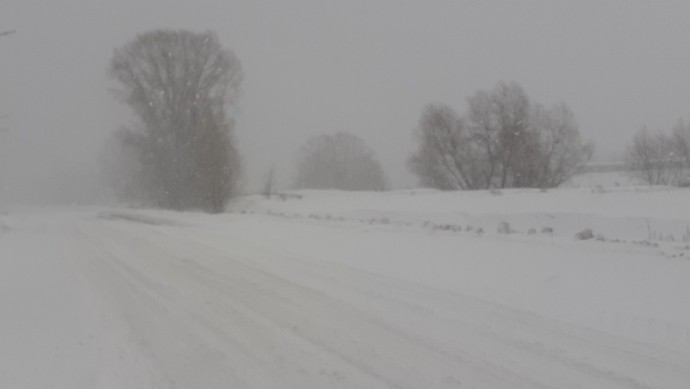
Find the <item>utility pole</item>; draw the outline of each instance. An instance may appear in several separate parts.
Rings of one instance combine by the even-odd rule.
[[[16,30],[8,30],[6,31],[0,31],[0,37],[3,37],[15,34],[16,32]],[[2,115],[1,117],[0,115],[0,119],[4,119],[7,115]],[[2,130],[4,129],[0,128],[0,133],[4,131]]]
[[[1,125],[2,121],[8,117],[8,114],[3,114],[1,115],[0,116],[0,134],[4,132],[8,131],[8,128],[4,127]]]
[[[3,37],[11,35],[16,33],[16,30],[9,30],[7,31],[0,31],[0,37]],[[0,116],[0,119],[4,119],[7,115],[5,114]],[[1,133],[7,130],[6,129],[2,130],[4,129],[0,127],[0,133]]]
[[[0,37],[4,37],[15,34],[16,32],[16,30],[9,30],[7,31],[0,31]],[[2,132],[6,132],[9,130],[6,128],[0,127],[0,134],[4,133]],[[6,113],[5,115],[0,115],[0,119],[3,119],[7,117]],[[3,187],[0,187],[0,191],[2,188]],[[2,211],[1,208],[0,211]],[[1,228],[1,224],[0,226]]]

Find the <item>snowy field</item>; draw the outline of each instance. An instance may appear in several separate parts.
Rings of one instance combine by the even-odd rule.
[[[419,190],[377,193],[291,192],[268,199],[255,195],[237,200],[226,215],[101,208],[11,210],[0,219],[0,388],[640,388],[689,388],[690,380],[690,190],[619,185],[591,184],[543,192],[536,190],[453,193]],[[574,235],[591,228],[593,239],[580,240]]]

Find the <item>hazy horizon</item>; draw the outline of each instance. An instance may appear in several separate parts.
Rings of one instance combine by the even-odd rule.
[[[440,101],[464,113],[467,97],[500,81],[518,81],[533,101],[549,105],[565,101],[574,111],[583,137],[596,143],[599,157],[621,152],[635,131],[645,124],[651,130],[669,130],[679,118],[690,118],[690,37],[686,21],[690,19],[690,3],[682,1],[425,1],[198,1],[175,4],[167,1],[105,1],[96,3],[84,0],[53,2],[9,0],[0,15],[0,31],[17,30],[17,34],[0,38],[0,114],[6,114],[0,123],[10,133],[0,134],[0,189],[8,200],[25,202],[88,201],[98,190],[98,155],[107,136],[130,120],[128,111],[108,90],[116,85],[105,73],[114,48],[122,46],[140,33],[156,28],[215,31],[224,46],[234,51],[242,62],[244,73],[243,93],[234,109],[240,150],[246,166],[247,191],[254,191],[270,166],[275,165],[283,187],[292,181],[294,153],[309,137],[323,133],[350,132],[362,138],[376,153],[394,189],[415,186],[417,181],[404,164],[414,147],[412,132],[425,105]]]

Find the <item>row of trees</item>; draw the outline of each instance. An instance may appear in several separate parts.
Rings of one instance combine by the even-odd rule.
[[[582,142],[573,113],[565,104],[548,107],[531,103],[522,88],[517,83],[500,83],[490,90],[478,92],[469,98],[468,111],[463,117],[446,105],[436,104],[427,106],[422,113],[417,132],[418,148],[409,161],[410,168],[419,178],[422,185],[445,190],[458,190],[521,187],[556,187],[571,178],[592,156],[593,144]]]
[[[686,186],[690,185],[690,124],[680,120],[669,133],[661,132],[651,133],[645,128],[640,129],[634,136],[626,151],[626,163],[629,170],[644,182],[650,185],[667,185]]]
[[[516,83],[500,83],[490,91],[480,91],[470,98],[468,113],[462,117],[448,106],[439,104],[429,105],[423,110],[416,133],[418,148],[409,161],[410,170],[416,174],[423,186],[447,190],[462,190],[519,187],[532,187],[545,188],[556,187],[568,180],[592,157],[593,145],[582,141],[573,113],[564,103],[550,107],[531,103],[522,88]],[[383,190],[386,186],[386,179],[373,153],[362,140],[349,134],[340,133],[332,136],[325,135],[313,138],[301,149],[295,186],[299,188],[361,190]]]
[[[241,160],[234,139],[234,122],[226,112],[239,97],[242,74],[240,61],[232,51],[223,48],[214,33],[160,30],[142,34],[115,51],[108,72],[118,83],[117,97],[131,109],[134,119],[129,126],[121,128],[106,145],[103,162],[107,174],[122,196],[146,205],[174,209],[204,209],[210,212],[222,212],[227,200],[238,190],[242,169]],[[429,105],[422,113],[417,131],[418,149],[409,161],[410,168],[419,178],[422,185],[446,190],[518,187],[555,187],[569,179],[591,156],[592,146],[582,142],[573,114],[565,104],[547,108],[531,102],[518,83],[501,83],[491,90],[478,92],[470,98],[467,113],[462,116],[446,105]],[[386,188],[386,178],[373,152],[360,138],[349,133],[313,137],[303,146],[299,154],[295,184],[297,188],[360,190],[382,190]],[[272,192],[275,178],[273,170],[267,177],[264,191]]]

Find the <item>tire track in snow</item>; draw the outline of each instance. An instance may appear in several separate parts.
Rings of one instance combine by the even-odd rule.
[[[342,356],[325,345],[314,342],[301,336],[291,328],[282,324],[264,312],[257,311],[246,298],[255,299],[266,292],[260,285],[243,285],[245,300],[238,302],[238,288],[226,289],[219,292],[209,286],[211,280],[192,277],[193,269],[181,265],[180,259],[153,246],[143,247],[140,243],[132,240],[132,236],[120,236],[116,239],[111,238],[118,233],[114,230],[109,230],[108,234],[112,240],[104,243],[104,250],[112,255],[111,260],[119,262],[117,267],[124,268],[124,273],[130,274],[125,278],[133,278],[131,289],[146,292],[164,312],[172,309],[185,311],[186,319],[180,322],[186,327],[178,332],[192,333],[200,323],[225,340],[230,339],[238,340],[237,334],[227,334],[228,326],[222,328],[213,322],[219,312],[210,315],[196,299],[180,304],[192,288],[207,298],[213,297],[216,304],[211,308],[233,314],[230,326],[237,324],[237,314],[246,315],[253,325],[265,326],[268,321],[271,325],[264,329],[263,336],[267,336],[271,333],[280,333],[279,337],[293,338],[288,351],[294,355],[286,355],[284,359],[287,364],[290,357],[305,357],[305,340],[307,351],[313,354],[308,360],[315,365],[329,366],[342,370],[343,361],[333,364],[333,355]],[[307,383],[311,382],[312,386],[290,385],[286,387],[374,387],[411,388],[411,386],[400,386],[381,377],[375,372],[357,365],[356,361],[348,361],[361,371],[353,377],[352,369],[345,369],[350,375],[346,377],[336,371],[324,370],[316,373],[322,377],[307,376]],[[134,247],[137,255],[141,255],[139,259],[149,261],[153,258],[158,259],[156,268],[148,268],[148,274],[132,267],[132,261],[125,259],[126,255],[115,253],[126,246],[129,250]],[[178,287],[177,293],[162,293],[168,287],[161,284],[154,288],[150,287],[158,283],[150,278],[152,271],[165,275],[172,284]],[[286,388],[285,381],[278,381],[270,385],[265,384],[245,383],[230,387]],[[262,362],[255,358],[254,369],[258,375],[272,375],[275,365],[262,366]],[[261,347],[261,342],[256,342],[246,346],[244,356],[252,357],[261,351],[247,349],[253,346]],[[164,352],[157,349],[154,358],[159,360]],[[166,345],[159,342],[152,347],[166,349]],[[307,371],[303,368],[296,372],[304,376]],[[236,285],[242,285],[241,277],[236,279]],[[160,328],[166,328],[167,323],[159,323]],[[146,339],[152,335],[147,333],[142,335]],[[345,379],[356,379],[348,384]],[[169,371],[170,366],[163,366],[164,370]],[[241,336],[246,335],[246,331],[241,331]],[[228,298],[228,293],[235,298]],[[316,348],[318,353],[312,352]]]
[[[512,373],[489,362],[449,355],[446,351],[415,337],[391,327],[386,323],[326,294],[299,285],[218,254],[216,250],[205,249],[197,243],[176,238],[161,245],[160,237],[155,244],[142,230],[135,237],[130,233],[129,246],[165,258],[166,263],[158,262],[158,271],[170,273],[172,265],[180,268],[172,271],[173,275],[183,274],[198,287],[208,289],[208,293],[223,296],[232,303],[241,301],[253,310],[275,322],[279,326],[322,348],[329,353],[337,355],[346,362],[382,379],[388,387],[414,388],[419,387],[472,387],[456,385],[461,381],[485,387],[527,388],[542,387],[538,382]],[[222,274],[199,265],[202,259],[225,263],[227,272]],[[175,243],[182,246],[192,246],[192,252],[186,255],[198,255],[197,260],[191,261],[183,257]],[[239,289],[244,289],[244,294],[238,293]]]
[[[130,327],[132,339],[166,380],[159,387],[172,389],[192,387],[216,388],[235,387],[249,387],[248,383],[239,377],[237,372],[218,349],[191,333],[178,309],[172,305],[162,303],[160,296],[165,287],[151,282],[121,264],[117,256],[91,231],[79,230],[85,245],[91,245],[89,255],[92,260],[81,264],[85,272],[94,282],[98,291],[120,312]]]
[[[690,360],[687,356],[658,347],[638,343],[599,332],[541,317],[525,312],[447,292],[443,292],[418,285],[332,264],[324,266],[323,262],[316,266],[315,262],[291,257],[285,253],[276,253],[269,249],[259,248],[280,260],[289,260],[293,263],[301,263],[304,270],[306,264],[320,269],[314,273],[321,273],[328,283],[337,274],[342,281],[344,273],[349,273],[352,279],[360,280],[364,277],[370,279],[369,285],[387,285],[382,290],[387,291],[387,298],[395,303],[409,305],[415,296],[428,295],[427,300],[415,304],[416,309],[422,309],[430,301],[446,300],[446,313],[456,311],[450,321],[455,324],[463,324],[457,312],[465,314],[469,311],[480,317],[494,316],[489,330],[474,325],[474,333],[523,351],[600,379],[607,383],[605,387],[612,385],[637,388],[666,387],[685,387],[690,380],[687,366],[690,366]],[[656,384],[645,383],[650,373],[655,373]],[[349,289],[354,291],[366,284],[349,285]],[[496,328],[497,323],[510,323],[510,325]],[[323,275],[325,267],[330,269],[330,274]],[[406,300],[395,299],[406,294]],[[636,378],[630,376],[631,371]],[[188,234],[184,239],[189,240]]]

